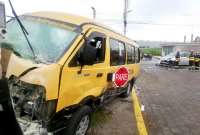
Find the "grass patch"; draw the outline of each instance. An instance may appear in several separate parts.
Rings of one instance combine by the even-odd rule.
[[[144,54],[150,54],[154,56],[161,56],[161,48],[143,48],[142,50]]]

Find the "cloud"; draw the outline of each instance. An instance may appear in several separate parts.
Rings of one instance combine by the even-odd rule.
[[[191,0],[193,1],[185,0],[130,0],[129,8],[133,11],[128,14],[128,31],[127,36],[128,36],[134,39],[153,40],[161,40],[178,41],[182,41],[184,35],[189,35],[193,33],[198,36],[200,29],[200,9],[199,11],[200,4],[200,0]],[[63,0],[12,0],[14,6],[18,14],[22,14],[28,12],[32,12],[42,10],[58,11],[76,14],[87,17],[92,18],[92,11],[91,6],[95,7],[97,11],[97,20],[103,23],[108,25],[119,32],[123,32],[123,22],[122,18],[123,10],[123,4],[124,0],[75,0],[71,1]],[[6,10],[8,15],[11,15],[11,11],[9,6],[7,0],[3,0],[6,4]],[[141,22],[143,24],[137,24]],[[170,24],[172,25],[165,25]]]

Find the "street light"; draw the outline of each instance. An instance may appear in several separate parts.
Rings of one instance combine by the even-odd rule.
[[[93,12],[93,19],[96,19],[96,9],[92,6],[91,8]]]

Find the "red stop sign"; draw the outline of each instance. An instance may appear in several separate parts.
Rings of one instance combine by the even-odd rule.
[[[125,85],[127,83],[128,79],[128,69],[124,67],[120,67],[114,74],[113,79],[114,82],[117,87],[121,87]]]

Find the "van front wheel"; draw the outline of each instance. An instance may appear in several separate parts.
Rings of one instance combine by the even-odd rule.
[[[73,115],[68,124],[67,128],[65,132],[65,135],[84,135],[86,134],[91,122],[91,115],[92,111],[90,107],[88,106],[83,106],[77,110]]]

